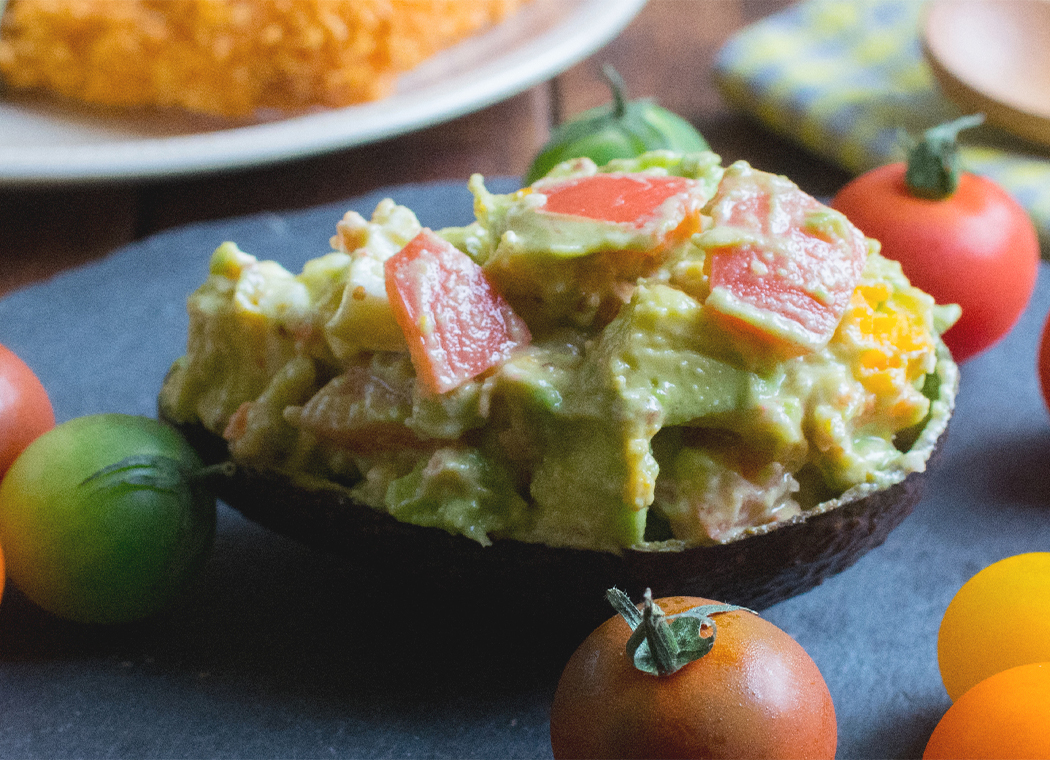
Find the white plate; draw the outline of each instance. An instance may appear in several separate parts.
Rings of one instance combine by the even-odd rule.
[[[441,53],[403,76],[394,95],[373,103],[243,126],[221,127],[194,117],[150,114],[115,115],[41,99],[12,98],[0,102],[0,185],[7,187],[163,177],[250,166],[307,156],[379,140],[448,120],[507,98],[559,73],[612,40],[639,13],[646,0],[535,0],[502,24]]]

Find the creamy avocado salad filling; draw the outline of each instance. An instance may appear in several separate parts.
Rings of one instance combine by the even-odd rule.
[[[533,185],[506,195],[489,193],[480,175],[470,178],[476,217],[467,226],[426,231],[411,210],[384,199],[369,219],[350,211],[337,223],[330,252],[308,261],[297,275],[225,242],[213,253],[206,281],[187,299],[190,322],[186,354],[174,363],[159,396],[163,416],[222,434],[236,463],[281,473],[307,488],[344,489],[358,502],[405,522],[438,528],[487,544],[497,538],[610,551],[662,542],[697,545],[725,542],[797,517],[859,486],[884,487],[926,464],[908,450],[956,370],[939,337],[959,315],[957,307],[934,304],[840,214],[816,202],[783,177],[765,174],[740,161],[724,168],[716,154],[656,152],[598,167],[585,158],[561,164]]]

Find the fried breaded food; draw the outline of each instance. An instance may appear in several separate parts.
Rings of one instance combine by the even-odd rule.
[[[508,16],[528,0],[9,0],[0,35],[0,73],[10,88],[47,90],[69,98],[111,106],[160,106],[230,117],[246,117],[265,109],[296,111],[317,107],[338,107],[379,99],[391,93],[399,75],[437,52]]]

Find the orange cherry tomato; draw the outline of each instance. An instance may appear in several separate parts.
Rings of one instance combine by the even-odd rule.
[[[13,352],[0,344],[0,478],[4,474],[21,452],[38,436],[54,427],[55,420],[52,406],[46,390],[32,370]]]
[[[598,627],[572,655],[562,675],[553,700],[550,722],[551,742],[555,758],[639,758],[675,757],[834,758],[837,742],[837,725],[831,695],[815,663],[797,642],[779,628],[750,611],[739,609],[715,615],[717,635],[710,652],[669,675],[651,675],[636,668],[625,649],[632,630],[619,614]],[[715,602],[697,597],[668,597],[655,602],[668,616]]]
[[[1020,758],[1050,758],[1050,662],[1018,666],[998,673],[977,684],[960,697],[945,714],[930,737],[923,756],[924,760],[1000,760]]]

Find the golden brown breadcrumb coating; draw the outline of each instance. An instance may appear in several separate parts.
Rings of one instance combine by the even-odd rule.
[[[0,72],[9,87],[47,90],[73,99],[113,106],[162,106],[222,116],[249,116],[264,108],[295,112],[313,107],[338,107],[383,98],[393,90],[397,76],[437,52],[508,16],[528,0],[9,0],[0,36]]]

